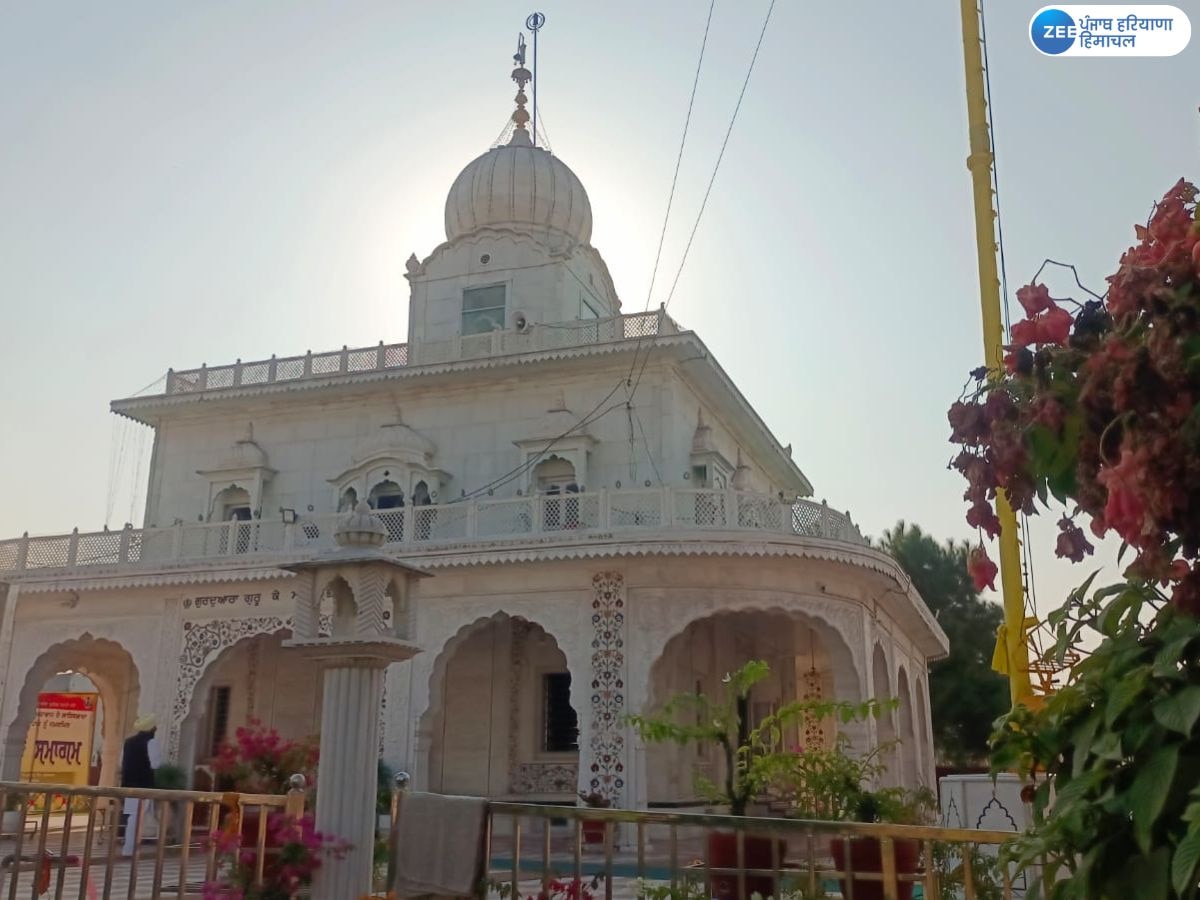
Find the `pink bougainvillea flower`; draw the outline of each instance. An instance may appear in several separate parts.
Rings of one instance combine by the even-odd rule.
[[[994,580],[999,571],[997,565],[990,559],[985,548],[981,545],[972,549],[968,556],[968,571],[973,580],[976,590],[983,590],[985,587],[990,590],[996,590]]]
[[[1053,304],[1047,286],[1040,284],[1029,284],[1017,290],[1017,299],[1025,310],[1027,316],[1031,317],[1050,308]]]
[[[1051,302],[1047,310],[1013,325],[1011,331],[1013,346],[1020,348],[1036,345],[1047,345],[1064,346],[1067,340],[1074,320],[1070,313]]]

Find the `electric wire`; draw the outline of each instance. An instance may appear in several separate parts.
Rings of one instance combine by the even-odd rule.
[[[775,4],[775,0],[770,1],[753,54],[744,79],[705,193],[683,253],[670,290],[662,308],[664,312],[670,306],[709,199],[743,101],[768,27]],[[630,393],[630,398],[636,392],[649,357],[648,352]]]
[[[699,78],[706,49],[713,11],[715,7],[715,0],[710,0],[710,4],[694,76],[682,133],[659,239],[643,312],[649,310],[660,262],[670,215],[677,186],[677,182],[690,125]],[[644,335],[639,335],[634,350],[634,355],[627,380],[632,379]]]

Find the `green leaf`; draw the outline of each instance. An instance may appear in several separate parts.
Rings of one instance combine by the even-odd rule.
[[[1200,822],[1193,822],[1182,841],[1176,846],[1171,865],[1171,881],[1176,893],[1184,897],[1196,887],[1196,871],[1200,861]]]
[[[1172,695],[1155,702],[1153,708],[1154,719],[1169,730],[1178,732],[1186,736],[1190,736],[1197,720],[1200,716],[1200,686],[1189,686]]]
[[[1165,644],[1155,657],[1154,666],[1156,675],[1164,676],[1177,673],[1179,664],[1184,656],[1187,647],[1197,636],[1191,632],[1177,637]]]
[[[1134,836],[1143,853],[1149,853],[1152,841],[1154,827],[1167,799],[1179,763],[1179,745],[1173,744],[1160,748],[1153,753],[1135,777],[1130,793],[1130,806],[1133,818]]]
[[[1105,709],[1105,723],[1107,727],[1111,728],[1120,715],[1137,701],[1144,690],[1147,679],[1147,672],[1142,668],[1128,674],[1112,686]]]
[[[1127,886],[1133,891],[1126,895],[1114,893],[1108,896],[1130,896],[1139,900],[1167,900],[1169,893],[1168,869],[1170,856],[1168,848],[1160,847],[1151,854],[1134,858],[1128,868]]]
[[[1073,737],[1074,744],[1072,773],[1074,777],[1078,777],[1086,768],[1095,735],[1101,723],[1101,717],[1097,712],[1087,718],[1075,731]]]

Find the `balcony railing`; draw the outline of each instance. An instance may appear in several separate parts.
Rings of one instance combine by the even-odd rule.
[[[344,347],[340,350],[244,362],[239,360],[235,364],[186,370],[168,370],[164,394],[175,395],[328,378],[343,375],[388,371],[412,366],[441,364],[499,356],[570,348],[679,332],[678,326],[662,311],[651,312],[549,325],[533,325],[522,331],[506,330],[417,344],[384,344],[363,348]]]
[[[404,555],[461,547],[465,552],[474,543],[556,538],[706,531],[749,532],[821,538],[861,545],[868,543],[847,514],[808,500],[784,501],[757,493],[665,487],[633,490],[605,490],[580,494],[532,495],[501,499],[480,498],[453,503],[384,510],[375,513],[387,531],[386,547]],[[334,533],[342,514],[301,517],[293,522],[267,519],[216,523],[181,523],[167,527],[65,534],[0,541],[0,573],[131,565],[153,566],[223,558],[270,557],[303,557],[335,546]]]

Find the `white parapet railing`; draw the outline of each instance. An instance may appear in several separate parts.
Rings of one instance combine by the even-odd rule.
[[[678,325],[661,310],[550,325],[532,325],[522,330],[511,329],[418,344],[384,344],[363,348],[344,347],[340,350],[244,362],[240,360],[231,365],[168,371],[164,393],[168,395],[188,394],[400,369],[412,366],[441,364],[500,356],[563,349],[677,333]]]
[[[632,490],[610,490],[573,494],[518,496],[504,499],[478,498],[451,503],[384,510],[375,513],[388,532],[385,546],[403,555],[462,547],[465,552],[474,543],[558,536],[566,539],[637,534],[707,531],[751,532],[820,538],[860,545],[868,544],[849,516],[820,503],[804,500],[789,501],[750,492],[662,487]],[[133,565],[149,566],[212,559],[256,556],[297,558],[335,546],[334,535],[341,514],[299,517],[293,522],[266,519],[215,523],[180,523],[167,527],[119,530],[0,540],[0,573]]]

